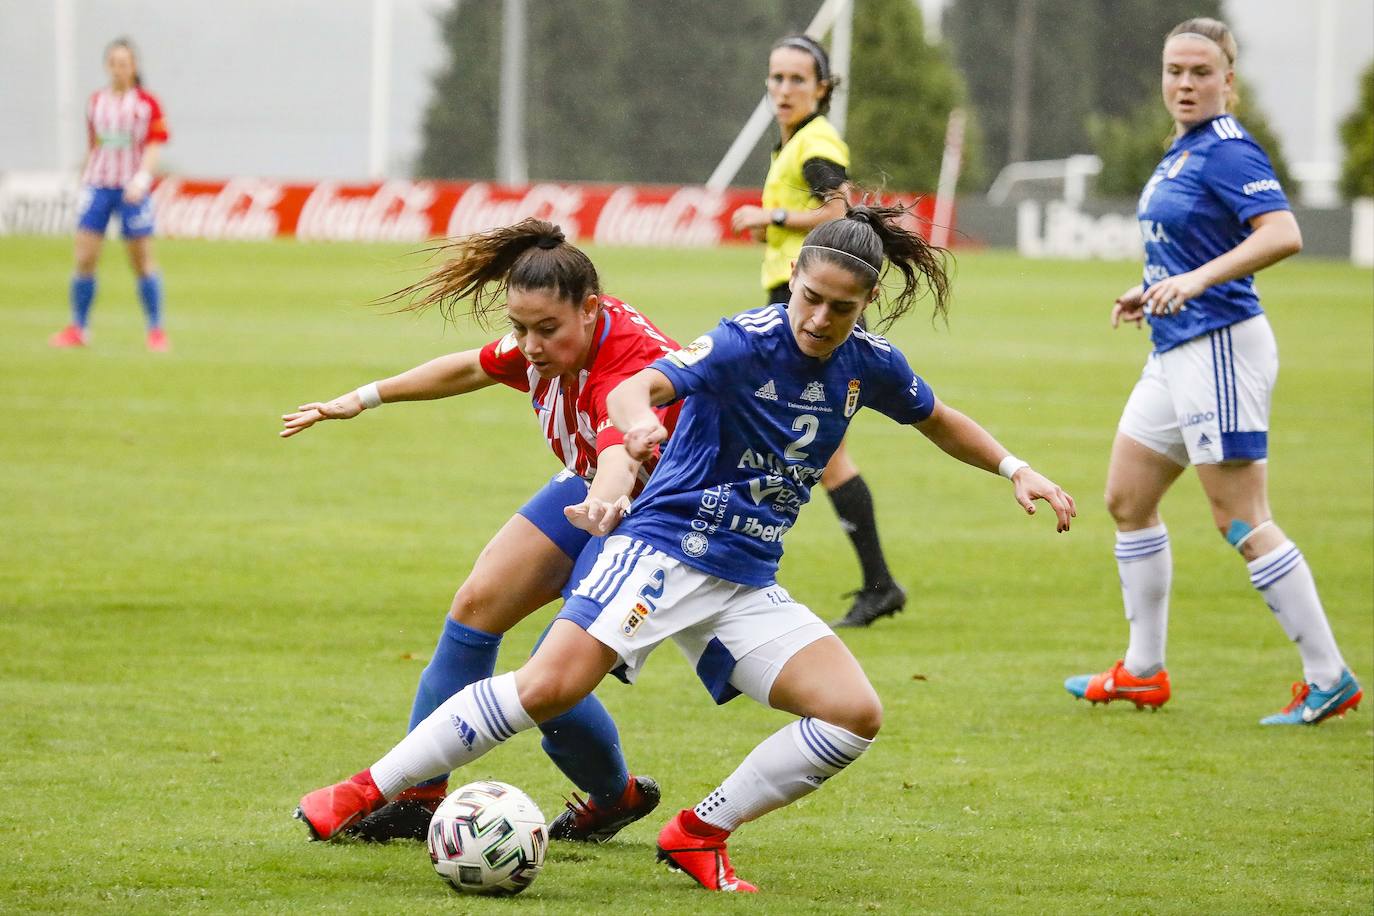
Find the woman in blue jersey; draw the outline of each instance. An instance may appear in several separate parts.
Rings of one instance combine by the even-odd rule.
[[[822,223],[844,215],[849,184],[850,149],[826,116],[839,77],[832,72],[827,52],[817,41],[801,33],[782,37],[769,52],[766,88],[780,132],[763,188],[762,206],[740,206],[731,217],[735,232],[747,232],[765,245],[761,282],[769,303],[788,303],[793,264],[808,232]],[[858,558],[863,584],[853,592],[853,604],[835,625],[860,628],[904,609],[907,595],[891,574],[878,532],[872,492],[845,444],[840,444],[821,481]]]
[[[774,580],[783,540],[858,408],[868,406],[916,429],[954,458],[1012,479],[1015,499],[1030,514],[1042,498],[1055,510],[1058,530],[1067,531],[1075,507],[1067,493],[1014,457],[973,420],[939,401],[891,342],[855,327],[879,292],[885,257],[903,276],[903,291],[887,307],[887,323],[908,310],[922,286],[934,292],[937,310],[944,310],[946,281],[939,252],[897,225],[898,210],[856,208],[809,233],[793,272],[792,299],[737,316],[617,386],[607,405],[631,455],[646,459],[668,434],[653,408],[685,397],[678,424],[647,487],[577,586],[540,648],[519,671],[472,684],[446,702],[368,770],[303,798],[299,814],[322,839],[429,775],[469,763],[503,741],[574,705],[612,671],[633,682],[653,648],[669,638],[678,644],[718,703],[740,694],[801,717],[762,742],[700,805],[680,811],[658,834],[659,857],[713,891],[754,891],[736,876],[726,853],[726,839],[736,827],[806,795],[858,758],[871,744],[881,724],[881,703],[856,660],[826,625]]]
[[[1167,530],[1158,513],[1162,497],[1190,463],[1195,466],[1219,531],[1246,561],[1251,580],[1299,650],[1305,674],[1286,709],[1261,721],[1265,724],[1313,724],[1354,707],[1362,696],[1338,649],[1304,557],[1273,520],[1267,497],[1267,427],[1278,361],[1275,339],[1255,293],[1252,274],[1301,250],[1301,234],[1266,155],[1228,110],[1232,99],[1236,42],[1220,21],[1198,17],[1179,24],[1167,36],[1163,51],[1162,97],[1175,123],[1174,141],[1142,191],[1137,210],[1147,252],[1143,282],[1122,293],[1112,308],[1112,323],[1149,321],[1154,348],[1124,410],[1109,463],[1106,503],[1117,525],[1116,553],[1130,638],[1126,656],[1105,672],[1068,678],[1068,692],[1096,703],[1120,699],[1156,709],[1170,698],[1164,654],[1172,563]]]

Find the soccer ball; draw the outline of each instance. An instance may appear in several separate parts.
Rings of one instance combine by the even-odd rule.
[[[448,795],[435,810],[428,830],[428,844],[431,860],[437,873],[460,892],[510,896],[519,893],[531,884],[542,868],[548,844],[548,833],[545,818],[533,801],[519,789],[499,781],[481,781],[465,785]]]

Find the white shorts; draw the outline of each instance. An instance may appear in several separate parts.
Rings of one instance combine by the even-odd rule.
[[[1125,406],[1118,430],[1181,465],[1264,460],[1267,456],[1267,433],[1272,394],[1278,371],[1278,354],[1274,335],[1265,315],[1259,315],[1231,326],[1213,331],[1162,353],[1152,353]]]
[[[594,566],[577,586],[559,616],[577,622],[592,636],[616,652],[624,663],[623,678],[632,684],[650,653],[667,638],[676,642],[718,704],[743,693],[766,705],[774,681],[786,662],[806,645],[833,633],[828,626],[806,607],[794,601],[783,587],[775,585],[760,588],[738,584],[701,572],[643,542],[619,535],[609,536]]]

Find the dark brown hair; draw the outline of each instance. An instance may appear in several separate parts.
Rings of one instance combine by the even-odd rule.
[[[879,309],[881,316],[876,328],[883,332],[909,310],[917,299],[929,292],[934,298],[933,317],[947,317],[950,290],[946,263],[949,251],[931,244],[901,224],[910,211],[902,205],[886,206],[861,203],[847,208],[845,217],[820,224],[807,234],[797,261],[797,269],[801,270],[818,260],[844,268],[874,287],[881,283],[885,260],[902,274],[902,290]],[[861,268],[867,264],[872,273]]]
[[[567,241],[558,225],[530,217],[517,224],[443,242],[429,251],[450,254],[444,264],[419,281],[379,300],[383,303],[405,302],[400,311],[422,312],[435,305],[450,323],[460,315],[471,316],[480,326],[488,328],[508,289],[555,291],[560,299],[579,307],[589,294],[602,294],[597,272],[587,255]],[[466,300],[471,300],[468,309],[458,308]]]
[[[784,47],[802,51],[809,54],[813,60],[817,81],[827,84],[824,93],[818,101],[817,114],[825,115],[829,109],[832,95],[841,81],[840,77],[832,74],[828,54],[822,45],[810,36],[798,33],[785,36],[777,41],[770,50],[770,52]]]

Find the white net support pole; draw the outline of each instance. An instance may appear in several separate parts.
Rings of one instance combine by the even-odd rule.
[[[846,0],[841,5],[834,23],[830,56],[833,73],[843,75],[840,84],[834,91],[828,118],[841,136],[845,136],[847,124],[847,114],[852,56],[853,12],[853,0]]]
[[[948,247],[950,236],[958,179],[961,171],[963,146],[966,126],[965,111],[956,107],[950,113],[947,124],[947,128],[929,239],[932,244],[938,247]]]
[[[732,183],[743,164],[757,144],[768,126],[771,116],[769,101],[765,94],[719,163],[706,182],[707,190],[722,191]],[[842,7],[849,6],[853,0],[825,0],[806,29],[806,34],[819,40],[829,31]]]
[[[62,170],[75,169],[78,164],[78,157],[75,151],[74,141],[79,132],[75,112],[75,92],[74,14],[72,8],[72,0],[56,0],[54,11],[54,51],[56,106],[57,110],[55,155],[57,167]]]
[[[501,183],[517,185],[524,184],[528,181],[528,171],[524,131],[524,111],[526,60],[526,0],[503,0],[503,18],[500,72],[500,110],[498,132],[496,173]]]
[[[372,179],[382,179],[386,177],[388,166],[388,132],[393,11],[392,0],[372,0],[371,31],[368,172]]]

